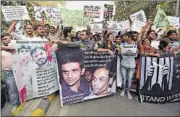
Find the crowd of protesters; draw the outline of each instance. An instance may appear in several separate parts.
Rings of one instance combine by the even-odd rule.
[[[13,31],[16,25],[16,21],[13,21],[7,32],[1,35],[1,40],[3,45],[1,46],[2,58],[2,69],[4,73],[4,77],[7,87],[10,101],[13,105],[17,106],[20,104],[18,96],[18,93],[12,69],[12,57],[15,51],[15,50],[11,45],[11,40],[44,40],[49,41],[52,45],[55,51],[61,50],[61,46],[74,47],[79,47],[83,49],[83,50],[92,49],[99,52],[107,52],[113,56],[120,56],[121,60],[121,71],[123,79],[123,83],[122,90],[120,94],[122,97],[127,93],[128,99],[132,99],[130,91],[131,85],[131,81],[135,73],[136,78],[139,79],[140,77],[140,58],[142,55],[151,56],[157,56],[155,57],[165,56],[171,54],[175,55],[180,52],[180,39],[177,30],[170,30],[162,35],[158,35],[158,32],[151,30],[152,21],[149,20],[146,24],[142,29],[140,33],[133,31],[126,31],[123,35],[120,31],[116,34],[109,30],[105,30],[101,32],[93,32],[89,30],[82,30],[75,33],[73,27],[59,27],[59,24],[57,27],[51,26],[48,24],[44,25],[44,21],[40,24],[33,26],[30,24],[26,24],[24,27],[24,34],[18,34]],[[124,45],[133,45],[137,46],[137,56],[127,56],[121,54],[121,47]],[[127,85],[126,83],[127,80]]]

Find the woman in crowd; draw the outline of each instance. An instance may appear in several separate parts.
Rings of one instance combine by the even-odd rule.
[[[101,45],[97,43],[95,45],[94,50],[97,50],[99,52],[107,52],[112,55],[114,55],[114,52],[116,48],[116,46],[117,45],[113,44],[114,35],[112,33],[108,33],[110,34],[107,34],[107,36],[105,44],[101,44]]]

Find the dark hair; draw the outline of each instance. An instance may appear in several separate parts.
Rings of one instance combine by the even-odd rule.
[[[89,34],[87,30],[86,30],[82,30],[82,32],[85,32],[88,37]]]
[[[115,38],[115,39],[120,38],[122,37],[120,35],[116,35]]]
[[[136,31],[132,31],[133,34],[140,34]]]
[[[37,49],[40,49],[46,51],[43,47],[36,47],[31,51],[30,55],[31,53],[31,57],[34,53],[35,51],[36,53]]]
[[[127,33],[123,34],[129,37],[133,40],[133,36],[134,38],[133,33],[132,31],[129,32],[125,32]]]
[[[34,31],[35,31],[40,27],[44,27],[41,25],[35,25],[34,27]]]
[[[167,32],[167,36],[169,36],[174,33],[177,34],[176,30],[170,30]]]
[[[72,31],[73,27],[67,26],[69,27],[64,27],[63,33],[65,38],[69,35],[67,34],[70,33]]]
[[[164,40],[161,40],[158,47],[159,47],[159,50],[164,50],[162,49],[168,46],[168,41]]]
[[[31,24],[26,24],[24,27],[25,30],[26,28],[27,25],[31,25],[33,27]]]
[[[48,27],[46,26],[50,27],[50,25],[49,24],[45,24],[44,27]]]
[[[149,30],[147,33],[148,36],[151,32],[154,32],[157,37],[157,33],[153,30]]]
[[[78,38],[78,36],[79,32],[80,32],[82,31],[77,31],[76,34],[76,38]]]
[[[60,50],[56,52],[57,60],[59,66],[61,69],[61,65],[72,62],[76,62],[80,63],[80,67],[83,68],[84,66],[84,60],[85,56],[83,51],[79,48],[67,48],[65,47]]]
[[[107,36],[108,39],[110,35],[114,33],[108,33]]]
[[[6,36],[8,36],[13,37],[8,33],[4,33],[1,35],[1,39],[5,37]]]
[[[18,54],[21,49],[26,49],[30,50],[32,48],[28,45],[23,45],[25,44],[21,45],[20,46],[18,49]]]
[[[49,27],[55,29],[55,27],[53,26],[51,26]]]

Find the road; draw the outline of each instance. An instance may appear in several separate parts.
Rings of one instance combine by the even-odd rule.
[[[47,116],[93,116],[180,116],[180,102],[174,103],[162,104],[158,104],[140,103],[137,98],[137,97],[134,96],[133,100],[128,100],[126,96],[122,98],[122,97],[119,96],[119,91],[116,95],[109,97],[102,98],[74,104],[72,105],[66,105],[62,107],[60,105],[60,100],[58,95],[51,105],[46,115]]]

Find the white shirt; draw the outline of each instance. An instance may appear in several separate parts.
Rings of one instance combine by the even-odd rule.
[[[31,40],[35,37],[30,37],[27,35],[18,34],[14,32],[11,33],[11,34],[14,39],[15,37],[15,40]]]

